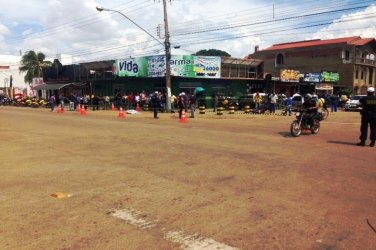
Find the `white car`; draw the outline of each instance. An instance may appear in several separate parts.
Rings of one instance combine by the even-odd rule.
[[[347,102],[346,102],[344,107],[345,111],[360,111],[362,109],[361,105],[359,101],[361,98],[367,96],[365,95],[355,95],[351,97],[350,98]]]

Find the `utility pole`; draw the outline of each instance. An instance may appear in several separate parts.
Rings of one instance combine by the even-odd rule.
[[[171,45],[169,39],[168,21],[167,10],[166,0],[163,0],[164,17],[165,35],[165,47],[166,67],[166,71],[165,75],[166,81],[166,95],[167,93],[166,100],[166,108],[167,112],[171,112],[171,67],[170,63],[171,55]]]
[[[102,7],[96,7],[97,11],[101,12],[102,11],[110,11],[115,12],[121,15],[127,19],[135,25],[146,33],[156,41],[162,45],[163,45],[165,49],[166,65],[165,80],[166,78],[166,111],[169,112],[171,111],[171,70],[170,66],[171,52],[171,45],[169,39],[168,22],[167,11],[167,7],[166,0],[163,0],[164,17],[165,33],[165,39],[164,43],[163,43],[156,38],[146,30],[132,20],[127,16],[121,12],[116,10],[104,8]],[[170,2],[173,0],[169,0]]]

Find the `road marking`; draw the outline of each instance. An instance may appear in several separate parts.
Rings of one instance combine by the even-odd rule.
[[[182,249],[189,250],[234,250],[238,249],[216,241],[212,239],[200,237],[200,236],[196,234],[190,235],[183,232],[179,232],[175,231],[177,232],[167,232],[166,235],[166,239],[167,239],[175,243],[176,243],[180,244]]]
[[[113,210],[108,213],[109,214],[120,219],[124,220],[130,224],[136,226],[137,228],[144,229],[148,229],[152,228],[156,226],[158,221],[147,221],[147,220],[143,218],[142,213],[132,209],[123,209],[121,210]]]
[[[212,239],[202,237],[197,234],[187,234],[181,231],[169,231],[166,233],[162,231],[161,233],[163,234],[165,239],[170,241],[176,244],[180,244],[180,249],[191,250],[236,250],[238,249],[216,241]],[[148,221],[142,213],[133,209],[127,208],[126,209],[116,210],[112,210],[106,213],[117,218],[124,220],[128,223],[142,230],[149,229],[156,227],[158,222],[157,220],[152,221]]]

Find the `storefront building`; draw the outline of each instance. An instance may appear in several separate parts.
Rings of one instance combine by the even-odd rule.
[[[339,93],[343,91],[350,92],[354,94],[364,94],[369,86],[375,86],[376,80],[376,65],[375,61],[376,49],[376,42],[374,38],[348,37],[343,38],[324,40],[311,40],[287,43],[276,44],[264,50],[259,50],[257,45],[254,53],[248,57],[264,61],[264,69],[266,77],[270,79],[273,90],[277,92],[300,93]]]
[[[62,66],[56,59],[53,66],[44,70],[43,85],[36,88],[40,90],[46,89],[63,92],[66,96],[72,91],[80,95],[84,94],[110,96],[116,95],[117,93],[124,94],[159,91],[163,93],[166,91],[165,66],[165,57],[161,55],[105,61],[90,62],[73,65]],[[177,95],[182,92],[192,94],[197,87],[201,87],[205,89],[205,94],[209,98],[215,94],[223,96],[228,96],[237,97],[256,90],[262,91],[265,84],[263,66],[263,61],[254,59],[243,59],[226,57],[204,56],[194,56],[190,55],[178,56],[171,56],[171,90],[172,94]],[[68,84],[66,87],[60,84]],[[51,84],[55,84],[53,88]]]

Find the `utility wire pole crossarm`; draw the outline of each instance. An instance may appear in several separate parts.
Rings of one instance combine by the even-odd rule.
[[[169,38],[168,26],[167,11],[166,0],[163,0],[164,13],[165,35],[165,39],[164,43],[163,43],[143,28],[121,12],[116,10],[104,8],[102,7],[96,7],[97,11],[101,12],[102,11],[110,11],[115,12],[121,15],[131,22],[135,25],[142,30],[165,48],[166,66],[165,78],[166,80],[166,108],[167,112],[171,112],[171,71],[170,64],[171,54],[171,50]]]

